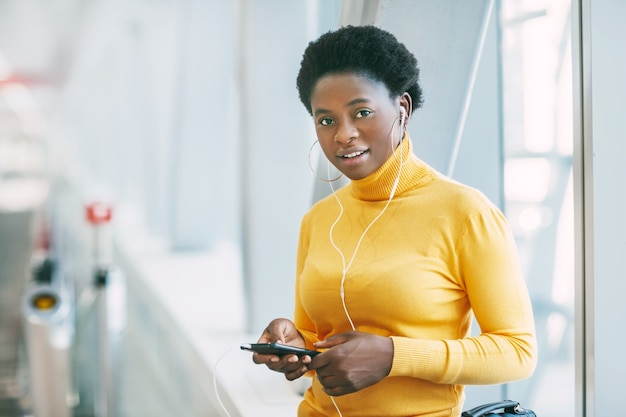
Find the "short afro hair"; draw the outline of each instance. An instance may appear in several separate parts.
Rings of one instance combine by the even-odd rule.
[[[327,32],[314,41],[309,43],[303,55],[299,72],[297,78],[297,87],[300,100],[312,115],[311,100],[312,91],[319,79],[329,74],[344,73],[354,73],[384,83],[389,91],[392,98],[407,93],[411,96],[413,108],[420,108],[423,102],[422,91],[419,82],[419,75],[420,71],[415,56],[389,32],[374,26],[345,26],[335,31]]]

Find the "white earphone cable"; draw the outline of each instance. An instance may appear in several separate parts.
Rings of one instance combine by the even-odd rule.
[[[215,364],[213,368],[213,386],[215,395],[219,405],[226,415],[227,417],[231,417],[231,415],[226,407],[222,401],[218,389],[217,376],[218,366],[222,360],[226,357],[226,355],[237,348],[230,348],[221,354]]]
[[[340,295],[343,309],[353,331],[357,330],[355,326],[348,310],[345,298],[345,290],[344,286],[347,274],[355,259],[361,244],[365,236],[369,230],[386,211],[395,195],[401,176],[403,165],[403,157],[401,144],[404,134],[403,134],[398,145],[399,159],[399,166],[398,173],[393,185],[388,199],[385,205],[381,211],[369,224],[365,229],[358,240],[350,260],[347,265],[343,251],[337,246],[333,238],[333,230],[340,220],[344,212],[344,208],[335,191],[332,182],[329,183],[332,193],[340,208],[339,214],[329,229],[329,238],[331,244],[341,257],[342,263],[342,276],[340,286]],[[343,417],[342,413],[333,395],[329,396],[339,416]],[[396,121],[394,121],[391,130],[390,135],[392,139],[392,151],[393,149],[393,137]],[[402,128],[404,116],[400,122]],[[330,165],[328,168],[330,173]]]
[[[389,206],[396,192],[400,179],[403,166],[403,159],[402,150],[398,144],[399,160],[399,165],[398,174],[391,189],[389,198],[382,210],[369,224],[365,229],[357,242],[355,249],[347,265],[343,251],[337,246],[333,238],[333,232],[335,227],[343,216],[344,208],[336,193],[332,183],[329,183],[334,197],[340,207],[340,211],[338,216],[331,226],[329,232],[329,237],[331,244],[341,257],[342,263],[342,277],[340,285],[340,295],[344,311],[352,329],[357,330],[348,311],[345,299],[345,290],[344,286],[347,274],[353,263],[362,242],[365,236],[369,230],[385,212]],[[393,132],[395,128],[396,122],[395,120],[390,133],[392,140],[392,148],[393,146]],[[400,144],[402,139],[401,137]]]

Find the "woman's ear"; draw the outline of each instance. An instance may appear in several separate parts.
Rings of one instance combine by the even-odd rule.
[[[405,92],[405,93],[401,95],[400,100],[400,117],[402,122],[403,127],[408,122],[412,113],[412,100],[409,94]]]

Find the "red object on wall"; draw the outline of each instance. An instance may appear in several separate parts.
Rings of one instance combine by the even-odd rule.
[[[90,204],[86,208],[86,215],[88,222],[95,225],[99,224],[108,223],[112,217],[112,213],[113,209],[111,205],[105,203],[99,202],[95,202]]]

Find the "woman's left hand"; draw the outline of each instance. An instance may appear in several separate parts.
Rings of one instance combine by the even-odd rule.
[[[353,331],[329,337],[327,340],[315,344],[316,349],[329,349],[321,354],[316,356],[309,365],[309,369],[315,369],[319,380],[328,395],[337,396],[352,393],[379,382],[389,374],[392,365],[394,349],[391,338]]]

